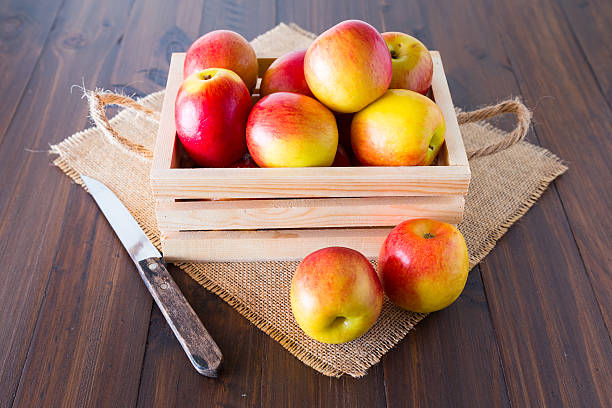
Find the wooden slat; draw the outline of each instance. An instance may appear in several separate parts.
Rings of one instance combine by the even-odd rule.
[[[263,76],[265,72],[268,68],[274,61],[275,59],[279,57],[280,56],[270,56],[268,57],[258,56],[258,74],[259,78],[263,77]],[[258,86],[257,91],[259,87],[259,80],[258,82]]]
[[[463,196],[449,196],[447,197],[395,197],[381,198],[369,197],[363,198],[258,200],[206,201],[158,203],[156,210],[159,228],[163,231],[215,230],[294,228],[358,227],[373,226],[394,226],[407,219],[414,218],[430,218],[455,224],[461,222],[465,200]]]
[[[185,58],[185,53],[173,53],[171,59],[166,88],[160,117],[165,119],[160,121],[154,151],[154,156],[152,164],[152,169],[168,169],[178,167],[177,139],[175,136],[176,132],[175,117],[175,102],[178,91],[182,82],[183,70],[183,66]]]
[[[444,116],[446,129],[446,133],[444,146],[445,148],[441,153],[446,157],[445,164],[452,166],[465,166],[469,168],[467,157],[455,111],[454,106],[439,51],[431,51],[432,60],[434,65],[434,70],[431,88],[434,99],[436,103],[440,108]]]
[[[230,168],[151,170],[151,185],[156,196],[184,199],[266,198],[306,198],[315,197],[406,196],[449,195],[466,194],[469,184],[470,176],[469,169],[464,166],[419,166],[415,167],[339,167],[311,168]]]
[[[201,231],[169,232],[162,234],[162,249],[168,260],[173,261],[180,261],[189,260],[197,262],[232,261],[300,260],[313,251],[330,246],[342,246],[352,248],[363,253],[367,257],[374,258],[378,257],[381,245],[392,228],[355,228],[351,229],[301,229],[242,231]]]

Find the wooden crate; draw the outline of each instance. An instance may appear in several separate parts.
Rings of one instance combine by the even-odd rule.
[[[402,221],[412,218],[432,218],[456,224],[461,220],[470,179],[468,162],[439,53],[433,50],[434,72],[430,96],[442,110],[446,123],[445,141],[435,166],[393,167],[242,168],[184,168],[184,152],[175,134],[174,103],[181,80],[185,53],[174,53],[172,57],[151,173],[151,187],[156,200],[156,211],[164,255],[169,260],[214,261],[299,260],[312,251],[328,246],[347,246],[360,251],[369,257],[377,257],[382,242],[392,227]],[[275,58],[259,58],[260,77]]]

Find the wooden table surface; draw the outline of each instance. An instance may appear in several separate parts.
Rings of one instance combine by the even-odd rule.
[[[0,407],[128,406],[306,406],[395,407],[406,406],[612,406],[612,250],[611,246],[612,138],[612,4],[609,0],[403,1],[292,0],[220,1],[115,0],[98,2],[78,0],[0,0],[0,345]],[[412,33],[442,54],[455,104],[468,109],[518,95],[534,110],[534,127],[527,138],[563,157],[571,169],[554,182],[532,209],[500,241],[493,252],[471,272],[465,292],[453,306],[428,317],[363,378],[330,379],[305,366],[217,297],[205,291],[175,267],[173,276],[225,354],[225,371],[219,379],[209,379],[196,374],[145,288],[126,253],[91,198],[49,163],[48,146],[89,125],[87,108],[79,90],[70,91],[73,84],[120,89],[140,96],[164,87],[171,52],[185,50],[198,35],[217,28],[233,29],[250,39],[282,22],[294,22],[317,33],[348,17],[366,20],[382,31],[396,30]]]

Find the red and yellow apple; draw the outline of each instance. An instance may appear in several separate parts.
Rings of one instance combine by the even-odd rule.
[[[224,68],[235,72],[244,82],[250,92],[252,92],[257,82],[258,70],[258,61],[254,50],[245,38],[235,32],[227,30],[217,30],[208,33],[199,38],[191,45],[186,54],[183,73],[184,79],[196,72],[209,68]]]
[[[378,98],[388,89],[392,76],[392,66],[390,53],[381,35],[374,27],[360,20],[348,20],[338,24],[326,31],[316,38],[307,51],[304,62],[304,72],[308,86],[317,99],[334,111],[346,113],[357,112]]]
[[[245,133],[246,123],[251,106],[251,99],[250,94],[240,77],[232,71],[220,68],[210,68],[194,73],[184,80],[179,89],[175,103],[175,118],[177,134],[186,152],[198,165],[208,167],[225,167],[237,161],[246,152],[246,144]]]
[[[248,150],[255,162],[261,167],[301,167],[330,166],[333,162],[336,154],[338,142],[338,133],[334,115],[324,106],[313,98],[296,93],[278,92],[264,97],[253,106],[247,122],[246,135]]]
[[[437,105],[430,99],[416,92],[402,89],[393,89],[387,91],[383,96],[356,114],[351,122],[351,142],[354,154],[361,164],[379,166],[397,166],[428,165],[432,163],[439,151],[444,141],[445,135],[445,123],[443,114]]]
[[[433,73],[433,62],[430,53],[423,43],[410,35],[399,32],[385,32],[382,36],[388,47],[391,57],[393,69],[392,79],[389,88],[392,89],[408,89],[422,94],[426,94],[431,84]]]
[[[304,75],[304,58],[306,53],[306,49],[289,52],[275,60],[264,73],[260,87],[260,92],[261,96],[265,96],[275,92],[292,92],[301,94],[312,97],[313,95],[309,88]]]
[[[383,304],[383,291],[375,271],[370,262],[360,253],[352,249],[340,247],[330,247],[315,251],[301,261],[292,279],[290,295],[292,311],[297,323],[308,336],[321,342],[334,344],[348,342],[367,332],[377,320]]]
[[[458,298],[465,286],[469,269],[469,258],[466,244],[462,235],[457,228],[450,224],[428,219],[416,219],[403,222],[394,228],[387,237],[381,249],[378,264],[378,275],[386,294],[393,303],[407,310],[422,313],[427,313],[439,310],[448,306]]]

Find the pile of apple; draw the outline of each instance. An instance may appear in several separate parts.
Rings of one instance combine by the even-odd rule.
[[[260,88],[261,99],[252,107],[251,94],[257,83],[258,63],[254,50],[244,38],[235,32],[224,30],[213,31],[197,39],[188,50],[184,65],[184,80],[178,92],[175,104],[176,133],[187,153],[197,165],[208,167],[293,167],[366,165],[371,166],[407,166],[432,164],[444,141],[445,123],[441,110],[426,94],[431,85],[433,65],[428,49],[415,38],[403,33],[391,32],[382,34],[364,21],[350,20],[338,24],[320,35],[307,50],[294,51],[275,60],[263,76]]]
[[[433,64],[429,51],[420,41],[406,34],[393,32],[381,34],[364,21],[350,20],[336,25],[319,36],[307,50],[294,51],[275,60],[264,74],[260,88],[261,99],[252,107],[251,94],[257,83],[258,64],[255,52],[247,41],[237,33],[221,30],[209,33],[198,39],[188,50],[184,66],[184,80],[177,94],[175,113],[177,134],[188,155],[201,167],[288,167],[369,165],[388,166],[431,165],[444,141],[445,125],[442,113],[436,104],[425,95],[431,86]],[[349,248],[331,247],[313,252],[302,261],[292,279],[290,298],[294,318],[306,334],[320,342],[339,343],[350,341],[367,332],[379,318],[383,302],[383,290],[391,301],[407,310],[424,313],[440,310],[455,301],[465,287],[469,266],[467,247],[461,233],[452,225],[432,220],[420,219],[403,222],[392,230],[381,248],[377,272],[362,254]]]

